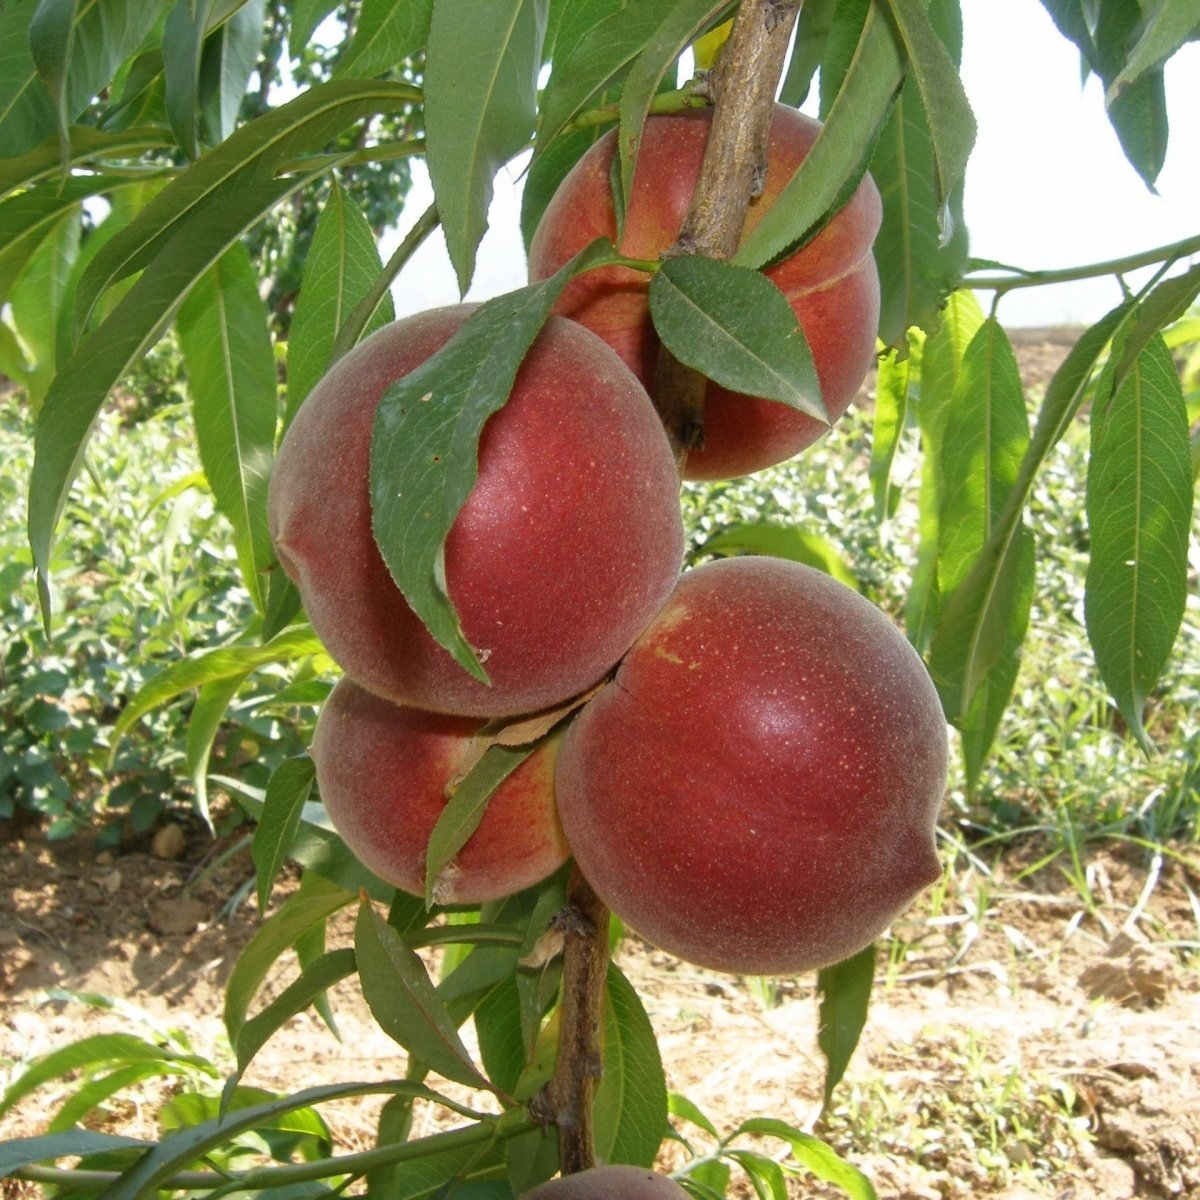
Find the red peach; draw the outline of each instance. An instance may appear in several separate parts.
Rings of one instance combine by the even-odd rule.
[[[629,1165],[611,1164],[556,1178],[539,1185],[524,1194],[522,1200],[687,1200],[688,1194],[675,1180],[650,1170]]]
[[[473,719],[429,713],[381,699],[344,678],[337,683],[320,712],[311,749],[319,791],[332,824],[355,855],[381,879],[410,893],[423,896],[428,839],[447,802],[446,788],[459,773],[472,739],[484,723]],[[434,886],[439,903],[474,904],[503,897],[542,881],[564,862],[569,854],[555,810],[553,779],[559,736],[552,736],[500,784],[490,799],[481,823]]]
[[[297,584],[314,629],[346,673],[364,687],[397,702],[459,715],[506,716],[551,707],[592,685],[609,670],[663,603],[677,579],[683,548],[677,471],[664,433],[645,391],[609,347],[581,326],[552,316],[517,374],[510,400],[485,424],[478,451],[479,477],[451,530],[445,546],[445,576],[466,637],[479,653],[492,686],[472,678],[430,635],[394,583],[372,537],[368,476],[371,432],[376,407],[385,388],[436,352],[465,321],[470,307],[435,310],[392,323],[340,360],[310,394],[284,437],[268,494],[270,526],[282,567]]]
[[[789,301],[809,342],[827,411],[834,420],[844,412],[863,381],[874,357],[880,303],[878,275],[870,248],[881,223],[881,202],[874,183],[866,176],[849,200],[806,245],[765,272]],[[649,118],[645,125],[619,249],[626,256],[653,260],[675,242],[698,177],[711,118],[707,109]],[[742,396],[710,383],[706,392],[703,449],[688,454],[686,478],[713,479],[749,473],[788,459],[827,431],[820,421],[778,402]],[[578,162],[555,193],[538,226],[530,247],[530,279],[544,280],[596,237],[618,239],[609,178],[616,143],[614,130],[599,140]],[[659,343],[648,312],[646,275],[628,268],[608,267],[590,271],[568,282],[554,310],[590,327],[612,345],[648,388],[652,384]],[[744,233],[754,229],[815,143],[821,124],[787,106],[776,105],[771,123],[765,189],[751,204]]]
[[[714,562],[685,574],[668,604],[633,646],[613,679],[582,709],[564,739],[556,779],[560,817],[578,866],[610,908],[649,941],[687,961],[719,970],[755,974],[795,973],[840,961],[870,943],[921,889],[940,876],[933,831],[947,772],[947,732],[938,697],[919,657],[885,615],[858,594],[817,570],[773,558],[741,558]]]

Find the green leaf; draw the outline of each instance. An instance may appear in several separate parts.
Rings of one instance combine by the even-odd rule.
[[[88,126],[76,125],[69,128],[70,148],[67,167],[77,167],[90,164],[99,171],[99,161],[125,157],[138,158],[146,151],[164,148],[173,144],[169,136],[162,130],[145,128],[108,132]],[[0,160],[0,198],[14,191],[27,189],[59,173],[62,166],[61,147],[56,137],[52,137],[37,147],[17,156]]]
[[[815,567],[856,591],[862,591],[859,580],[836,546],[821,534],[805,530],[796,525],[782,525],[769,520],[736,524],[723,528],[700,546],[697,553],[723,555],[758,554],[781,558]]]
[[[826,1062],[822,1104],[828,1109],[834,1090],[843,1077],[857,1046],[867,1018],[876,962],[876,946],[872,944],[844,961],[821,969],[818,973],[819,1020],[817,1040]]]
[[[74,1072],[102,1065],[124,1065],[142,1062],[166,1063],[183,1062],[207,1066],[204,1060],[195,1056],[180,1054],[131,1034],[113,1033],[88,1036],[41,1056],[11,1083],[0,1098],[0,1115],[7,1112],[19,1101],[39,1087]]]
[[[229,676],[201,687],[188,721],[185,750],[185,755],[189,778],[193,786],[195,807],[211,833],[215,832],[208,805],[207,774],[212,747],[229,706],[248,674]]]
[[[176,0],[166,21],[162,41],[166,112],[173,132],[179,145],[190,158],[197,158],[200,152],[199,135],[200,106],[199,93],[200,66],[211,13],[216,0]]]
[[[1140,36],[1126,57],[1124,66],[1108,86],[1105,101],[1111,106],[1124,90],[1150,69],[1158,66],[1173,55],[1195,32],[1200,25],[1200,0],[1146,0],[1141,5],[1143,13]]]
[[[647,1167],[653,1165],[660,1145],[669,1128],[667,1089],[656,1036],[638,994],[616,965],[610,962],[605,987],[603,1042],[603,1074],[596,1090],[594,1122],[597,1157],[603,1162],[626,1163]]]
[[[59,1107],[46,1127],[48,1133],[64,1133],[71,1130],[96,1111],[109,1097],[146,1079],[165,1079],[169,1077],[188,1077],[195,1069],[180,1064],[161,1061],[148,1061],[116,1069],[96,1078],[88,1079]]]
[[[426,851],[425,902],[428,909],[438,902],[444,873],[460,850],[464,847],[483,819],[489,800],[501,783],[532,754],[536,746],[511,747],[492,744],[450,795],[431,833]]]
[[[335,63],[333,78],[358,77],[372,77],[397,67],[423,49],[429,34],[434,0],[408,0],[399,4],[394,0],[364,0],[355,26],[352,40]]]
[[[56,133],[56,112],[48,93],[40,82],[29,44],[29,28],[40,0],[7,0],[0,8],[0,157],[6,158],[24,153],[50,134],[54,139],[56,165],[61,161],[58,152],[59,139]]]
[[[802,6],[797,20],[791,56],[780,90],[779,101],[791,107],[799,108],[804,104],[823,55],[827,38],[833,25],[838,0],[807,0]]]
[[[790,304],[776,286],[755,270],[703,257],[689,256],[666,260],[649,285],[649,308],[658,335],[674,356],[730,390],[783,403],[830,424],[809,346]]]
[[[249,1130],[270,1126],[282,1117],[325,1101],[373,1095],[410,1094],[423,1098],[433,1098],[433,1094],[422,1085],[403,1080],[362,1083],[343,1083],[307,1088],[292,1094],[213,1117],[197,1125],[183,1128],[162,1139],[102,1193],[103,1200],[139,1200],[156,1192],[178,1171],[201,1159],[211,1151]]]
[[[889,24],[876,4],[872,4],[852,59],[819,136],[798,170],[736,252],[733,262],[757,268],[788,253],[817,232],[830,215],[848,199],[860,181],[903,78],[903,60]]]
[[[919,500],[919,543],[917,563],[906,609],[906,629],[909,639],[921,653],[927,648],[936,622],[939,602],[938,583],[939,516],[942,500],[941,462],[946,418],[955,390],[967,347],[985,318],[973,292],[961,291],[953,294],[947,301],[937,333],[925,341],[920,374],[920,402],[917,409],[923,452],[922,473]]]
[[[322,22],[337,6],[337,0],[295,0],[291,7],[291,22],[288,33],[288,46],[291,57],[297,59],[311,40],[316,29]]]
[[[217,28],[211,30],[206,39],[200,64],[199,87],[202,135],[209,144],[217,144],[227,139],[234,130],[248,85],[257,65],[263,36],[265,0],[239,0],[237,10]],[[215,14],[218,19],[224,14],[219,11]]]
[[[909,333],[907,355],[892,348],[880,359],[877,372],[876,399],[871,442],[871,458],[868,472],[872,485],[876,521],[881,523],[893,514],[896,495],[891,483],[891,469],[907,417],[910,395],[917,384],[920,366],[921,341],[917,330]]]
[[[934,27],[924,5],[918,0],[888,0],[888,4],[907,53],[911,74],[915,81],[928,117],[936,171],[937,196],[943,203],[962,180],[977,131],[974,117],[954,61]]]
[[[787,1200],[788,1191],[783,1169],[775,1160],[763,1154],[739,1148],[725,1150],[725,1157],[740,1166],[747,1176],[759,1200]]]
[[[77,1129],[70,1131],[30,1137],[9,1139],[0,1143],[0,1177],[6,1177],[27,1166],[69,1156],[87,1156],[119,1150],[144,1148],[151,1144],[141,1140],[88,1130]]]
[[[522,192],[521,229],[524,245],[527,253],[538,225],[552,197],[573,166],[603,133],[602,127],[595,126],[563,134],[553,140],[546,149],[541,149],[545,144],[539,139],[539,149],[526,174]]]
[[[1158,282],[1147,294],[1139,298],[1136,310],[1136,317],[1122,341],[1121,355],[1116,364],[1113,385],[1119,388],[1146,345],[1166,326],[1184,315],[1200,293],[1200,264],[1186,271]]]
[[[299,977],[290,984],[264,1008],[240,1026],[234,1049],[236,1054],[239,1074],[244,1072],[256,1054],[275,1032],[294,1016],[310,1007],[326,990],[355,973],[356,969],[355,951],[349,947],[322,954],[306,966]]]
[[[289,331],[287,365],[287,421],[293,418],[305,398],[329,366],[334,342],[350,313],[369,292],[382,267],[378,249],[367,219],[351,200],[336,179],[320,213],[305,262],[302,284]],[[389,292],[362,333],[366,335],[394,319],[394,306]]]
[[[440,0],[434,6],[427,45],[424,78],[424,109],[428,168],[451,259],[462,292],[466,291],[473,276],[476,250],[486,226],[496,170],[525,146],[534,131],[536,107],[536,90],[546,13],[545,0]]]
[[[470,1086],[496,1090],[475,1065],[419,957],[377,913],[365,898],[360,906],[355,935],[355,948],[363,995],[381,1029],[419,1061],[446,1078]]]
[[[277,382],[266,308],[258,293],[258,278],[245,247],[238,242],[199,280],[180,309],[176,325],[188,378],[200,457],[217,506],[231,523],[242,579],[259,611],[266,609],[260,579],[275,559],[267,522],[267,487],[273,459],[277,408]]]
[[[566,124],[623,77],[677,4],[677,0],[640,0],[635,4],[618,8],[607,2],[597,9],[602,15],[573,39],[569,51],[556,53],[549,79],[541,99],[535,163]]]
[[[1091,443],[1086,502],[1091,548],[1085,587],[1086,626],[1100,672],[1133,733],[1144,746],[1150,745],[1143,724],[1143,708],[1178,634],[1187,595],[1188,545],[1193,489],[1187,419],[1180,383],[1170,353],[1160,337],[1148,343],[1115,392],[1101,382],[1092,409]]]
[[[617,154],[614,160],[614,170],[619,171],[619,196],[623,199],[616,205],[618,230],[623,226],[626,199],[631,195],[638,146],[650,106],[666,73],[695,38],[734,7],[726,0],[678,0],[646,43],[630,70],[621,95]]]
[[[264,645],[237,645],[210,650],[179,661],[148,680],[129,701],[115,724],[114,743],[142,716],[184,692],[217,680],[247,673],[262,666],[277,662],[286,662],[323,652],[321,643],[307,626],[288,628]]]
[[[60,143],[63,147],[64,158],[68,153],[68,127],[73,114],[68,111],[67,78],[70,69],[74,42],[74,20],[76,0],[40,0],[29,26],[30,51],[40,79],[45,84],[56,109]]]
[[[994,742],[1002,719],[1012,695],[1020,668],[1019,645],[1014,645],[1011,653],[996,662],[986,677],[980,682],[969,708],[959,715],[956,722],[961,743],[967,795],[974,795],[980,780],[983,766]]]
[[[474,1012],[474,1021],[480,1049],[481,1058],[488,1076],[507,1093],[515,1094],[526,1064],[526,1055],[521,1016],[521,997],[515,974],[510,974],[498,982],[484,997]]]
[[[374,534],[391,575],[409,603],[434,636],[473,677],[486,681],[486,673],[462,632],[444,583],[444,542],[477,477],[477,443],[486,420],[506,402],[519,366],[567,280],[576,271],[611,260],[611,246],[598,240],[547,280],[481,304],[439,352],[384,391],[376,412],[371,451],[370,484]]]
[[[307,931],[353,901],[354,894],[311,873],[305,873],[299,887],[278,910],[265,921],[238,957],[226,985],[224,1020],[231,1045],[237,1046],[241,1030],[246,1021],[249,1006],[271,967]]]
[[[976,690],[992,669],[1019,647],[1027,630],[1034,585],[1034,552],[1031,532],[1019,518],[1008,525],[1008,539],[996,545],[991,540],[1019,478],[1020,466],[1030,439],[1018,365],[1007,337],[994,318],[982,325],[967,349],[959,381],[947,415],[942,453],[942,506],[939,519],[938,587],[944,601],[930,649],[930,669],[949,720],[959,721],[971,704]]]
[[[268,782],[262,811],[258,819],[252,846],[252,858],[255,865],[259,911],[265,913],[274,881],[286,858],[297,833],[304,805],[309,797],[315,777],[315,766],[308,754],[284,760],[273,772]]]
[[[704,1112],[689,1098],[679,1093],[671,1092],[668,1098],[669,1114],[692,1123],[715,1139],[719,1140],[720,1135],[716,1127]]]
[[[822,1140],[775,1119],[762,1118],[744,1121],[738,1128],[738,1133],[779,1138],[789,1144],[793,1158],[819,1178],[840,1187],[852,1200],[877,1200],[876,1193],[869,1179],[858,1169],[840,1157],[835,1150]]]

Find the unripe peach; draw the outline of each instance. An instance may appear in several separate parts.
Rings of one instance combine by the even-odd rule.
[[[688,1194],[678,1183],[668,1177],[647,1169],[628,1165],[613,1164],[598,1166],[578,1173],[562,1176],[541,1184],[524,1194],[523,1200],[687,1200]]]
[[[611,349],[588,330],[561,318],[551,318],[520,367],[509,401],[487,421],[480,439],[477,480],[444,545],[446,583],[467,639],[478,651],[492,686],[474,679],[438,645],[406,602],[386,567],[372,535],[368,473],[373,418],[384,389],[438,351],[472,311],[466,306],[431,311],[393,323],[377,332],[338,362],[310,394],[284,437],[269,491],[269,519],[281,565],[297,583],[312,626],[346,674],[368,689],[398,702],[460,715],[507,716],[550,707],[589,687],[609,670],[665,600],[678,576],[683,546],[677,471],[664,433],[645,391]]]
[[[880,303],[878,278],[871,247],[881,221],[881,201],[873,182],[866,176],[848,201],[806,245],[764,272],[788,299],[809,342],[827,411],[833,420],[845,411],[864,379],[874,356]],[[619,250],[629,257],[654,260],[676,240],[698,176],[712,116],[707,109],[649,118],[644,127]],[[788,459],[826,432],[826,425],[781,403],[734,394],[710,382],[706,393],[703,449],[688,455],[686,478],[713,479],[749,473]],[[546,279],[597,236],[618,240],[609,179],[616,142],[612,131],[588,150],[559,187],[541,219],[530,247],[530,279]],[[608,267],[590,271],[568,282],[554,310],[590,327],[612,345],[648,387],[652,384],[659,343],[648,312],[646,275],[628,268]],[[776,105],[770,129],[765,186],[747,213],[745,233],[756,226],[811,149],[821,125],[787,106]]]
[[[473,737],[483,724],[479,720],[435,714],[391,703],[344,678],[337,683],[320,712],[311,749],[320,794],[332,824],[355,855],[380,878],[409,893],[423,896],[428,839],[447,802],[446,788],[459,774]],[[556,812],[552,782],[559,740],[556,735],[535,750],[492,794],[481,823],[435,884],[435,898],[442,903],[473,904],[504,897],[541,881],[564,863],[568,853]]]
[[[936,692],[918,656],[886,616],[858,594],[817,570],[773,558],[741,558],[714,562],[685,574],[668,604],[631,648],[615,677],[580,712],[563,741],[556,782],[560,816],[577,865],[610,908],[650,942],[688,961],[719,970],[753,974],[795,973],[842,960],[870,943],[912,898],[940,875],[933,833],[947,772],[947,729]]]

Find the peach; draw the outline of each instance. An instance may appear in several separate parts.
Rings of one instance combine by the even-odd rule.
[[[646,391],[603,341],[576,323],[552,316],[520,368],[509,401],[487,421],[479,444],[477,481],[451,530],[445,546],[445,580],[465,635],[484,663],[491,686],[474,679],[433,639],[396,586],[372,537],[368,475],[372,422],[384,389],[439,350],[472,311],[465,306],[422,313],[382,328],[338,362],[310,394],[283,439],[269,490],[269,521],[282,567],[297,584],[313,627],[343,671],[365,688],[399,703],[460,715],[507,716],[551,707],[594,684],[611,668],[666,599],[678,576],[683,548],[677,469]]]
[[[809,342],[827,410],[833,420],[843,413],[861,385],[874,357],[880,303],[879,282],[871,247],[883,217],[879,193],[866,176],[849,200],[806,245],[764,272],[788,299]],[[654,260],[676,241],[699,172],[712,114],[705,109],[649,118],[645,125],[619,250],[629,257]],[[710,383],[706,392],[703,449],[688,454],[686,478],[713,479],[750,473],[790,458],[826,431],[824,423],[781,403],[736,394]],[[618,238],[608,176],[616,145],[614,130],[595,143],[561,183],[538,225],[530,249],[529,278],[544,280],[596,237]],[[648,313],[646,275],[628,268],[606,267],[587,272],[568,283],[554,310],[590,327],[613,346],[647,387],[651,386],[659,344]],[[820,131],[819,123],[786,106],[776,105],[770,130],[765,188],[751,204],[744,231],[753,229],[805,158]]]
[[[733,973],[789,974],[838,962],[872,942],[919,891],[940,876],[933,832],[947,773],[947,729],[936,692],[920,659],[887,616],[856,593],[817,570],[775,558],[739,558],[710,563],[685,574],[670,601],[629,651],[615,677],[580,712],[565,737],[555,778],[560,816],[579,868],[611,909],[647,940],[689,962]]]
[[[688,1194],[678,1183],[668,1177],[647,1169],[629,1165],[614,1164],[599,1166],[580,1172],[555,1178],[539,1185],[524,1194],[523,1200],[687,1200]]]
[[[478,720],[425,712],[380,698],[342,677],[321,709],[311,749],[319,791],[329,818],[352,852],[380,878],[409,893],[424,895],[427,841],[447,801],[447,787],[458,775],[472,739],[483,723]],[[555,809],[553,778],[559,737],[555,734],[515,769],[492,794],[481,823],[434,886],[438,903],[474,904],[504,897],[540,882],[558,868],[569,856]]]

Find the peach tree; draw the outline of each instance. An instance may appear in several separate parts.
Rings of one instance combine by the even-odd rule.
[[[959,70],[963,18],[953,0],[296,0],[6,0],[0,12],[0,368],[22,386],[35,431],[27,526],[43,614],[53,628],[58,529],[99,411],[129,372],[168,333],[179,339],[203,475],[224,518],[254,616],[228,644],[169,666],[128,702],[118,728],[186,694],[201,769],[228,707],[257,669],[283,664],[328,696],[310,754],[285,761],[264,791],[220,780],[254,815],[258,899],[265,912],[282,863],[300,862],[303,881],[265,920],[230,976],[224,1017],[237,1067],[218,1092],[185,1054],[126,1037],[33,1064],[0,1101],[0,1112],[71,1065],[87,1071],[45,1135],[0,1143],[0,1169],[64,1192],[127,1200],[162,1190],[317,1197],[360,1185],[396,1196],[520,1196],[562,1172],[578,1196],[674,1190],[649,1175],[666,1137],[684,1143],[677,1180],[697,1198],[724,1195],[736,1164],[762,1197],[787,1195],[785,1170],[750,1139],[776,1138],[791,1172],[811,1172],[861,1198],[871,1183],[814,1136],[764,1113],[721,1135],[685,1097],[672,1096],[643,1002],[610,956],[613,916],[685,957],[733,972],[816,970],[827,1103],[866,1020],[877,934],[936,873],[932,827],[946,781],[946,724],[956,728],[968,787],[977,779],[1011,695],[1035,595],[1035,536],[1027,512],[1040,467],[1086,404],[1089,412],[1087,626],[1097,668],[1134,737],[1147,741],[1145,710],[1183,619],[1195,466],[1187,406],[1163,332],[1200,293],[1199,238],[1068,271],[1018,270],[970,258],[962,189],[976,129]],[[749,472],[793,455],[835,424],[877,360],[872,467],[881,518],[892,504],[891,467],[902,430],[916,426],[922,457],[918,567],[899,627],[810,565],[761,560],[680,568],[679,479]],[[1133,169],[1151,186],[1166,155],[1165,61],[1200,30],[1200,4],[1128,0],[1042,0],[1104,89],[1108,115]],[[403,1079],[319,1084],[268,1096],[242,1077],[276,1029],[355,976],[377,1022],[409,1055]],[[440,227],[461,290],[470,286],[498,170],[520,160],[530,284],[477,305],[394,323],[391,293],[420,243]],[[1081,335],[1031,418],[999,303],[1012,289],[1150,266],[1153,276]],[[421,156],[435,196],[385,263],[354,180]],[[112,1094],[150,1075],[184,1073],[169,1133],[152,1143],[83,1125]],[[361,1095],[386,1096],[372,1149],[335,1154],[319,1104]],[[319,206],[286,324],[267,308],[282,289],[278,228]],[[354,945],[327,949],[327,921],[357,903]],[[294,948],[299,970],[271,1001],[259,999],[266,975]],[[416,1104],[439,1108],[443,1131],[411,1137]],[[714,1135],[716,1152],[687,1156],[686,1122]],[[298,69],[318,45],[329,77]]]

